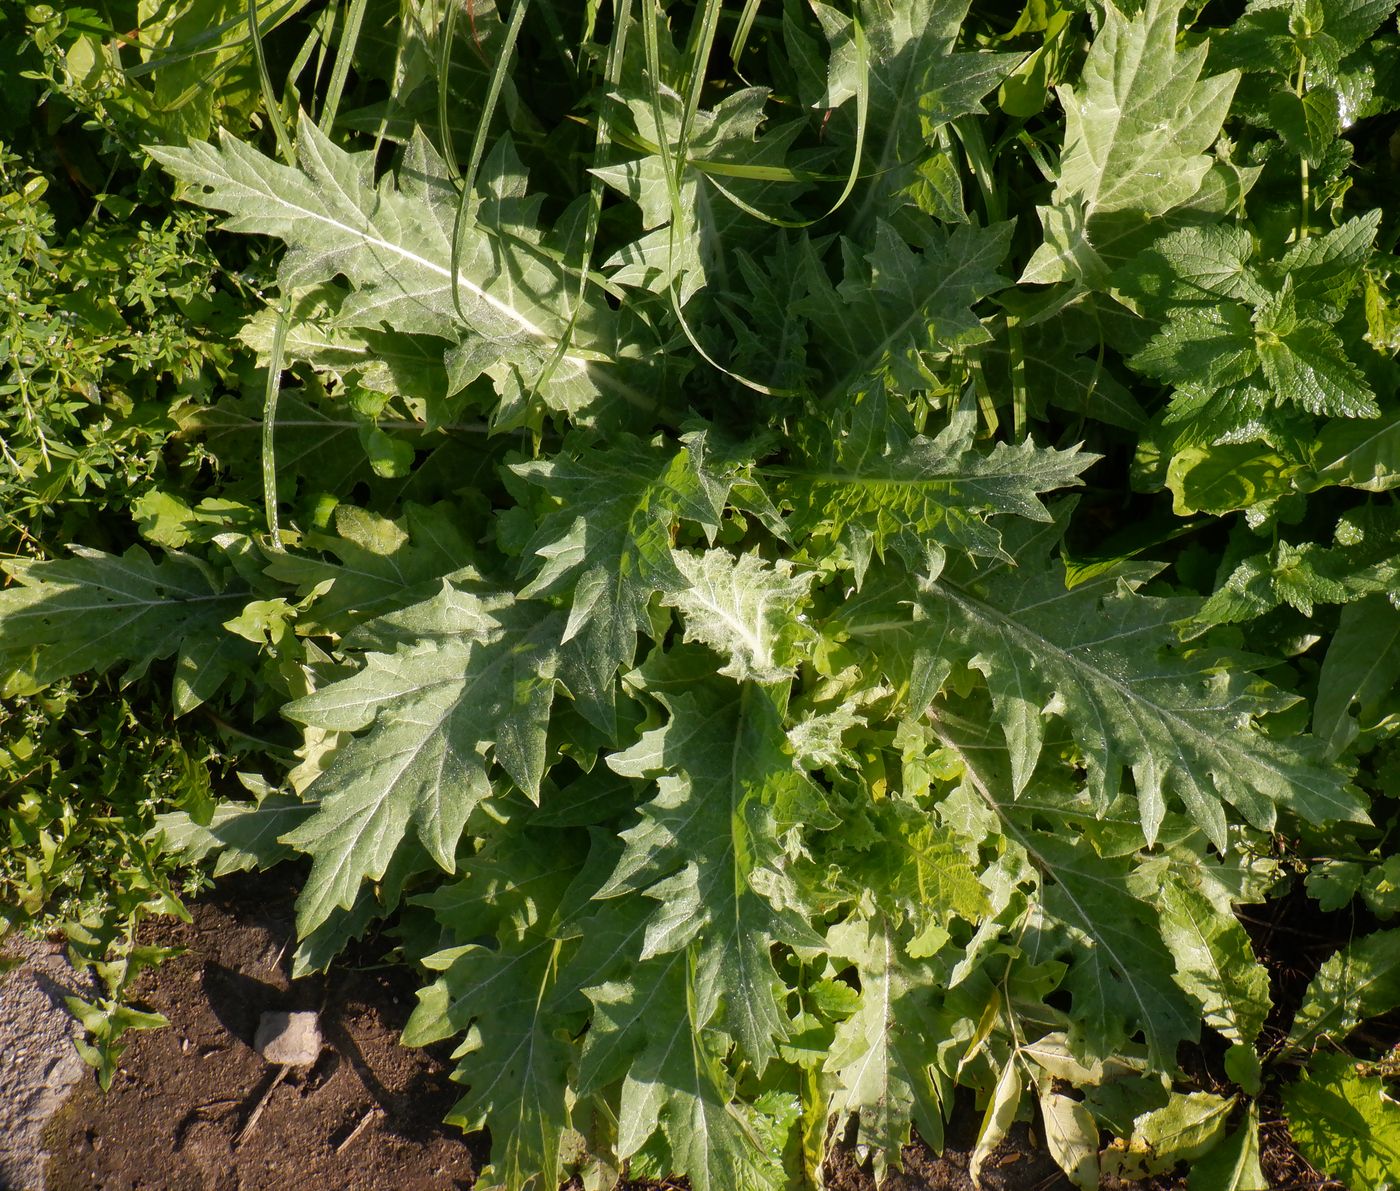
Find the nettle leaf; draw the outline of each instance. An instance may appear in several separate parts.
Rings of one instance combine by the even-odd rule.
[[[1049,241],[1034,254],[1021,280],[1047,282],[1076,276],[1096,286],[1104,283],[1105,267],[1093,245],[1101,225],[1111,229],[1115,213],[1157,217],[1195,198],[1214,162],[1207,152],[1220,131],[1240,75],[1233,71],[1201,79],[1209,47],[1204,41],[1178,53],[1177,34],[1183,0],[1150,0],[1131,18],[1110,3],[1084,65],[1082,85],[1057,88],[1066,116],[1064,147],[1052,207],[1038,208]]]
[[[546,761],[545,736],[554,694],[554,673],[562,618],[508,596],[477,596],[445,586],[443,596],[432,603],[442,635],[425,637],[387,652],[366,651],[361,670],[286,706],[283,714],[309,728],[342,733],[369,731],[342,744],[307,793],[318,800],[316,814],[284,839],[314,860],[298,906],[299,930],[312,931],[337,907],[351,908],[363,881],[380,879],[410,828],[439,867],[454,872],[459,838],[470,811],[492,793],[487,752],[520,790],[536,801]]]
[[[539,199],[526,199],[522,170],[505,142],[487,164],[479,192],[470,197],[475,215],[462,239],[457,272],[453,270],[453,234],[459,197],[446,166],[421,130],[415,130],[396,178],[376,181],[373,152],[350,153],[333,144],[303,112],[298,125],[297,167],[280,164],[221,130],[220,146],[150,147],[151,155],[191,188],[189,197],[202,205],[229,213],[223,225],[228,230],[275,236],[288,244],[278,281],[288,293],[344,275],[354,290],[340,305],[336,321],[351,326],[434,335],[454,342],[469,332],[475,336],[482,370],[519,361],[534,377],[567,332],[576,348],[564,355],[542,389],[547,399],[554,393],[561,408],[579,410],[596,382],[611,320],[605,303],[592,301],[576,321],[564,298],[578,289],[539,245]]]
[[[786,869],[790,837],[831,827],[836,821],[817,786],[792,763],[777,706],[761,688],[711,681],[680,694],[654,692],[671,716],[664,726],[645,733],[635,746],[608,759],[609,767],[625,777],[656,777],[658,796],[642,809],[642,822],[622,833],[626,847],[600,898],[642,890],[662,903],[649,921],[641,958],[664,955],[704,937],[696,960],[697,1023],[709,1024],[723,1004],[723,1025],[760,1071],[789,1032],[769,951],[773,942],[820,944],[803,912],[805,896]]]
[[[1039,563],[1023,552],[1016,568],[1002,567],[975,581],[959,581],[947,573],[921,590],[915,630],[922,648],[949,662],[960,661],[984,676],[1010,752],[1012,790],[1024,791],[1040,757],[1047,715],[1062,717],[1074,735],[1095,804],[1106,809],[1130,771],[1147,840],[1154,840],[1166,813],[1168,795],[1175,795],[1216,845],[1225,849],[1227,823],[1222,801],[1236,807],[1251,823],[1268,830],[1280,806],[1319,824],[1337,819],[1366,822],[1363,802],[1308,738],[1291,741],[1265,736],[1255,721],[1273,706],[1237,667],[1211,672],[1183,651],[1172,626],[1196,610],[1193,600],[1144,596],[1138,589],[1158,570],[1156,566],[1129,564],[1067,590],[1062,563]]]
[[[1392,592],[1400,581],[1400,554],[1383,555],[1396,550],[1396,540],[1355,544],[1329,547],[1317,542],[1278,542],[1272,550],[1242,560],[1199,611],[1198,618],[1202,624],[1235,623],[1250,620],[1286,604],[1311,617],[1317,604],[1349,604],[1367,596]]]
[[[1342,1042],[1355,1027],[1368,1018],[1387,1012],[1400,1004],[1400,930],[1388,930],[1366,935],[1342,948],[1327,960],[1309,985],[1295,1017],[1286,1044],[1290,1051],[1312,1048],[1325,1041]]]
[[[1149,309],[1165,311],[1165,321],[1149,343],[1129,360],[1133,368],[1178,387],[1168,421],[1192,423],[1196,436],[1221,437],[1251,424],[1267,405],[1298,405],[1310,413],[1347,418],[1380,416],[1374,395],[1334,328],[1358,284],[1377,232],[1380,211],[1372,211],[1325,234],[1302,240],[1275,263],[1251,263],[1254,243],[1248,230],[1236,227],[1189,228],[1169,234],[1116,273],[1114,280],[1126,297]]]
[[[690,520],[712,535],[716,531],[731,481],[707,465],[705,435],[697,432],[679,445],[614,437],[609,444],[515,465],[512,471],[545,491],[558,506],[546,514],[526,550],[539,559],[534,577],[521,593],[525,598],[569,593],[570,605],[561,640],[578,640],[582,650],[580,683],[563,676],[577,699],[587,690],[605,692],[584,710],[606,727],[610,726],[613,682],[617,669],[633,663],[638,631],[648,630],[647,603],[656,591],[677,592],[688,586],[670,546],[680,519]]]
[[[1394,1101],[1384,1078],[1343,1054],[1328,1054],[1316,1056],[1296,1083],[1284,1086],[1282,1095],[1291,1133],[1303,1154],[1319,1169],[1353,1187],[1393,1188],[1400,1163],[1400,1108]]]
[[[827,944],[830,954],[857,966],[861,992],[856,1011],[839,1024],[824,1069],[836,1082],[826,1110],[843,1123],[853,1114],[859,1117],[858,1143],[872,1148],[876,1182],[882,1182],[889,1168],[902,1169],[901,1148],[909,1142],[911,1122],[929,1145],[940,1149],[943,1132],[943,1100],[952,1091],[936,1066],[930,1041],[947,1035],[949,1025],[938,1012],[935,994],[938,971],[928,963],[907,958],[894,921],[883,915],[871,920],[852,919],[830,929]]]
[[[0,672],[6,697],[36,692],[60,679],[90,670],[103,671],[126,662],[124,681],[131,682],[144,674],[152,662],[179,653],[196,654],[204,644],[219,645],[229,638],[221,623],[235,616],[249,596],[245,589],[226,589],[207,567],[179,554],[156,559],[137,546],[118,556],[75,544],[72,558],[52,561],[13,559],[3,563],[3,570],[17,585],[0,591]]]
[[[816,539],[810,550],[825,542],[839,542],[857,562],[858,576],[873,553],[883,558],[888,549],[897,552],[912,568],[925,565],[931,542],[980,555],[1009,560],[990,516],[1010,513],[1036,521],[1050,520],[1039,494],[1080,483],[1079,475],[1098,458],[1075,447],[1064,450],[1038,447],[1029,440],[1015,446],[998,441],[988,452],[976,448],[977,412],[962,404],[951,413],[947,427],[933,438],[904,433],[897,419],[885,416],[888,406],[869,395],[856,403],[851,414],[815,435],[806,459],[795,467],[779,469],[778,500],[792,510],[788,526],[797,539]]]

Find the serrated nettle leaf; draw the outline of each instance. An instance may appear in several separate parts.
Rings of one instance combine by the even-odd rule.
[[[1308,1049],[1330,1040],[1340,1043],[1362,1021],[1400,1006],[1400,930],[1389,930],[1366,935],[1342,948],[1327,960],[1309,985],[1297,1012],[1286,1043],[1289,1052]]]

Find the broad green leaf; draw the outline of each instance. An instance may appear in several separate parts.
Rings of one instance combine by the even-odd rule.
[[[1239,76],[1235,71],[1200,79],[1208,47],[1202,43],[1179,54],[1176,43],[1182,0],[1150,0],[1131,18],[1109,3],[1102,25],[1084,65],[1082,86],[1058,88],[1066,116],[1066,141],[1054,200],[1081,202],[1088,213],[1130,210],[1156,216],[1192,198],[1211,163],[1206,151],[1219,133]]]
[[[686,961],[679,957],[642,965],[632,985],[597,990],[594,994],[603,1029],[609,1030],[615,1017],[639,1023],[646,1040],[623,1081],[618,1122],[618,1153],[623,1159],[635,1154],[660,1127],[665,1133],[672,1170],[685,1171],[695,1191],[728,1191],[739,1188],[773,1191],[785,1184],[780,1166],[765,1152],[750,1126],[731,1101],[732,1091],[712,1046],[723,1041],[710,1035],[695,1008],[698,991],[688,986]]]
[[[1297,1011],[1286,1044],[1288,1051],[1311,1049],[1326,1041],[1341,1042],[1362,1021],[1386,1012],[1400,1005],[1400,929],[1371,933],[1343,947],[1328,959],[1311,982]]]
[[[1139,589],[1157,568],[1131,564],[1066,590],[1063,564],[1037,564],[1023,552],[1018,568],[999,568],[970,584],[946,574],[921,590],[915,631],[922,650],[962,661],[984,674],[1010,753],[1013,792],[1024,790],[1040,756],[1046,716],[1052,713],[1072,725],[1096,806],[1106,808],[1130,770],[1147,841],[1155,839],[1173,793],[1218,847],[1225,847],[1226,821],[1222,801],[1234,806],[1251,822],[1267,830],[1280,806],[1319,824],[1340,818],[1365,822],[1363,803],[1310,740],[1286,741],[1265,736],[1254,723],[1269,707],[1241,671],[1209,672],[1183,653],[1172,626],[1195,610],[1190,600],[1142,595]]]
[[[298,902],[299,930],[312,931],[336,907],[350,908],[362,882],[380,878],[410,827],[436,863],[449,873],[455,870],[458,839],[471,809],[491,793],[487,751],[522,791],[537,801],[546,758],[545,735],[552,701],[560,619],[507,597],[469,597],[453,613],[461,619],[457,635],[428,637],[390,652],[367,652],[361,670],[285,707],[284,714],[307,727],[345,733],[370,730],[343,743],[309,791],[317,800],[316,813],[284,840],[313,857],[312,871]]]
[[[827,947],[834,956],[855,964],[860,978],[861,996],[855,1013],[837,1026],[835,1039],[824,1067],[836,1083],[826,1110],[842,1123],[855,1113],[859,1119],[858,1144],[871,1146],[876,1180],[883,1181],[886,1170],[902,1168],[901,1147],[909,1142],[911,1121],[928,1143],[938,1149],[943,1132],[943,1098],[950,1092],[934,1065],[935,1056],[928,1043],[947,1032],[935,1004],[936,971],[925,962],[906,958],[891,920],[883,915],[871,921],[853,919],[831,928]]]
[[[1319,432],[1313,445],[1313,463],[1316,473],[1315,487],[1338,484],[1374,492],[1385,492],[1400,486],[1400,416],[1400,412],[1388,412],[1378,419],[1365,421],[1337,420],[1326,422]]]
[[[1143,1032],[1152,1064],[1160,1070],[1173,1070],[1178,1043],[1197,1036],[1196,1012],[1173,982],[1173,958],[1164,943],[1155,908],[1132,894],[1129,863],[1101,859],[1088,844],[1017,829],[1010,833],[1045,879],[1041,895],[1047,929],[1062,933],[1061,950],[1067,952],[1071,966],[1063,984],[1074,1000],[1069,1039],[1075,1055],[1092,1060],[1110,1059],[1137,1029]]]
[[[989,341],[990,337],[974,309],[979,301],[1005,287],[1007,279],[997,271],[1009,250],[1012,225],[1005,223],[985,228],[963,224],[947,230],[921,226],[913,245],[888,224],[880,222],[870,249],[862,254],[852,241],[842,240],[843,280],[834,286],[817,263],[807,260],[808,295],[799,307],[812,323],[811,353],[822,363],[825,380],[821,390],[827,403],[842,403],[869,386],[871,379],[888,373],[904,387],[925,387],[931,374],[927,357],[938,357]]]
[[[1188,874],[1170,870],[1161,882],[1158,895],[1164,911],[1161,934],[1175,961],[1174,981],[1202,1006],[1206,1022],[1234,1043],[1252,1047],[1271,1006],[1268,973],[1255,959],[1247,934],[1228,906],[1217,905],[1199,886],[1190,883]]]
[[[1188,445],[1176,451],[1168,466],[1165,483],[1174,496],[1172,510],[1178,517],[1187,517],[1199,511],[1218,515],[1240,509],[1248,509],[1262,502],[1286,495],[1294,490],[1294,480],[1305,468],[1257,442],[1216,444],[1206,447]]]
[[[1269,1183],[1260,1166],[1259,1117],[1257,1102],[1251,1102],[1245,1118],[1236,1131],[1193,1164],[1188,1184],[1189,1191],[1268,1191]]]
[[[1094,241],[1115,235],[1106,225],[1116,213],[1130,213],[1136,218],[1161,216],[1195,198],[1214,163],[1207,151],[1218,136],[1239,78],[1237,71],[1200,78],[1209,47],[1204,41],[1178,53],[1177,38],[1182,0],[1148,0],[1135,15],[1127,16],[1112,3],[1106,4],[1103,21],[1085,62],[1081,84],[1057,88],[1066,116],[1064,146],[1051,206],[1038,209],[1047,239],[1028,264],[1022,279],[1046,283],[1076,276],[1097,287],[1107,282],[1107,269]]]
[[[1074,1185],[1084,1191],[1096,1191],[1100,1184],[1099,1152],[1099,1130],[1088,1110],[1080,1101],[1056,1092],[1049,1092],[1040,1096],[1041,1120],[1047,1148],[1052,1156]]]
[[[592,302],[583,318],[572,322],[563,297],[575,289],[539,245],[537,199],[527,199],[519,166],[505,145],[493,157],[481,191],[472,197],[476,213],[453,271],[453,238],[458,196],[446,167],[419,129],[409,144],[397,184],[375,184],[373,152],[349,153],[335,145],[303,113],[298,128],[298,165],[280,165],[221,130],[220,146],[150,147],[151,155],[188,186],[191,199],[226,213],[228,230],[278,237],[289,246],[279,271],[279,283],[290,292],[343,275],[355,291],[342,302],[336,319],[344,325],[374,329],[384,323],[399,331],[433,335],[453,341],[470,332],[485,368],[519,363],[534,376],[569,328],[575,352],[565,354],[545,389],[563,408],[578,409],[587,402],[575,389],[592,390],[604,352],[589,345],[606,343],[610,318],[604,303]]]
[[[178,554],[155,560],[138,546],[119,556],[80,546],[72,546],[73,558],[51,561],[12,559],[2,566],[15,585],[0,591],[0,668],[5,696],[33,693],[62,678],[92,670],[103,671],[126,662],[125,682],[144,675],[150,664],[200,640],[223,640],[222,621],[236,614],[248,596],[244,590],[226,590],[206,567]]]
[[[1090,1066],[1113,1056],[1131,1035],[1141,1029],[1152,1065],[1158,1070],[1175,1070],[1178,1043],[1198,1035],[1197,1012],[1172,980],[1174,961],[1162,939],[1159,907],[1139,896],[1132,858],[1140,843],[1119,857],[1107,858],[1097,853],[1081,825],[1094,821],[1091,813],[1066,818],[1050,797],[1042,805],[1011,798],[1010,759],[997,739],[997,729],[979,714],[974,720],[938,705],[929,713],[938,739],[964,760],[966,779],[962,792],[996,815],[992,821],[1023,860],[1017,883],[1034,876],[1040,884],[1034,907],[1034,930],[1021,949],[1028,960],[1064,960],[1070,965],[1062,984],[1073,996],[1068,1038],[1074,1059]],[[1128,827],[1140,842],[1141,830],[1133,823]]]
[[[688,586],[671,553],[671,536],[682,517],[714,534],[730,483],[707,466],[704,435],[693,435],[682,446],[614,439],[608,445],[516,465],[513,471],[541,489],[558,505],[544,517],[527,550],[536,558],[534,579],[520,592],[525,597],[571,592],[570,609],[561,640],[580,639],[585,689],[607,692],[597,700],[601,707],[585,705],[585,712],[602,720],[611,719],[612,690],[616,669],[632,665],[638,633],[648,629],[646,605],[656,591],[677,592]],[[577,699],[584,692],[571,689]]]
[[[1381,699],[1394,690],[1400,678],[1400,610],[1377,593],[1343,609],[1338,628],[1329,645],[1319,678],[1313,724],[1315,732],[1338,752],[1349,744],[1358,727],[1352,715],[1353,704],[1363,717],[1370,713]]]
[[[789,526],[797,537],[842,543],[858,560],[893,549],[912,567],[924,566],[932,543],[993,557],[1008,558],[990,516],[1009,513],[1044,522],[1051,518],[1039,494],[1080,483],[1079,475],[1097,458],[1075,449],[1040,448],[1028,441],[1016,446],[998,442],[986,453],[974,446],[977,413],[963,405],[952,413],[947,427],[933,438],[901,435],[893,422],[880,417],[884,404],[868,397],[858,405],[851,421],[817,437],[810,460],[780,473],[777,497],[793,511]]]
[[[1166,1106],[1138,1117],[1130,1139],[1114,1141],[1104,1152],[1104,1171],[1130,1180],[1169,1171],[1180,1162],[1196,1162],[1220,1142],[1236,1100],[1202,1092],[1174,1093]]]
[[[546,1010],[557,944],[532,935],[516,947],[495,949],[469,945],[428,956],[425,965],[444,974],[419,993],[419,1003],[404,1030],[405,1045],[423,1045],[472,1027],[465,1042],[453,1053],[459,1064],[452,1078],[468,1087],[466,1093],[453,1108],[447,1120],[468,1131],[488,1127],[492,1135],[491,1160],[480,1176],[486,1186],[520,1187],[539,1179],[552,1187],[562,1182],[561,1139],[571,1120],[566,1086],[574,1048],[557,1034],[557,1019]]]
[[[1384,1191],[1400,1183],[1400,1111],[1382,1078],[1360,1073],[1354,1061],[1344,1054],[1323,1054],[1314,1058],[1297,1082],[1283,1087],[1282,1094],[1291,1134],[1304,1156],[1316,1167],[1353,1188]]]
[[[197,823],[187,812],[171,812],[157,816],[156,828],[166,846],[179,852],[189,861],[202,861],[211,856],[218,855],[212,872],[216,878],[231,872],[268,868],[295,855],[292,849],[279,840],[304,822],[314,809],[295,797],[270,791],[254,803],[233,801],[219,802],[208,824]]]
[[[706,644],[728,660],[718,671],[740,681],[773,682],[794,676],[799,658],[797,643],[812,632],[802,624],[801,614],[814,576],[793,575],[791,562],[768,563],[753,553],[736,557],[718,548],[699,555],[676,551],[672,557],[685,585],[662,598],[663,603],[678,608],[685,626],[685,640]]]
[[[648,925],[642,958],[668,954],[703,936],[704,942],[696,961],[695,987],[697,1024],[709,1024],[723,1003],[725,1027],[760,1071],[789,1032],[770,955],[772,942],[820,942],[799,910],[806,898],[786,870],[784,842],[791,832],[829,828],[837,823],[818,788],[792,764],[777,708],[763,689],[713,680],[681,694],[655,693],[671,715],[665,726],[647,732],[635,746],[608,759],[609,767],[625,777],[656,777],[657,797],[643,808],[642,822],[624,832],[625,850],[600,897],[643,891],[661,903]]]

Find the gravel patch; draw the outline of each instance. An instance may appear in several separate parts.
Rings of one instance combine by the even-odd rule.
[[[88,1070],[71,1043],[78,1028],[64,1004],[63,997],[85,991],[84,983],[67,962],[64,945],[12,934],[3,944],[3,952],[22,960],[17,968],[0,977],[0,1191],[43,1191],[45,1158],[43,1131],[76,1083]]]

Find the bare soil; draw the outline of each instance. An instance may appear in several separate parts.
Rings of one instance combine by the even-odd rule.
[[[289,969],[294,939],[293,891],[284,875],[276,874],[228,879],[193,909],[192,926],[168,919],[149,924],[149,939],[187,949],[146,980],[144,1006],[166,1014],[172,1027],[134,1036],[110,1092],[102,1096],[86,1078],[47,1127],[47,1191],[269,1191],[306,1186],[316,1191],[429,1191],[471,1188],[487,1148],[483,1137],[467,1137],[440,1122],[456,1098],[444,1049],[412,1050],[399,1046],[398,1035],[414,1003],[414,977],[404,968],[352,963],[325,976],[291,983]],[[943,1154],[935,1154],[918,1139],[904,1151],[904,1171],[886,1179],[886,1191],[972,1191],[967,1167],[981,1114],[968,1096],[954,1110]],[[986,1191],[1073,1191],[1032,1129],[1017,1123],[983,1170]],[[316,1010],[326,1045],[311,1068],[277,1068],[265,1062],[251,1045],[259,1017],[266,1010]],[[1301,1191],[1341,1187],[1319,1175],[1295,1152],[1277,1108],[1265,1097],[1264,1165],[1272,1187]],[[835,1191],[874,1191],[874,1180],[849,1147],[837,1146],[826,1167],[827,1186]],[[1105,1190],[1183,1191],[1185,1171],[1146,1183],[1105,1185]],[[1215,1057],[1202,1050],[1190,1065],[1208,1086]],[[686,1187],[682,1179],[668,1184],[626,1184],[640,1191]],[[16,1182],[9,1191],[37,1191],[41,1184]]]

